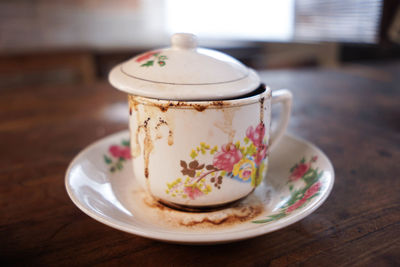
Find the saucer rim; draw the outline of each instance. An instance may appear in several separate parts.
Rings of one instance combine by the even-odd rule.
[[[74,194],[68,183],[71,172],[71,168],[92,148],[118,136],[122,136],[129,135],[129,130],[124,130],[108,135],[93,142],[80,151],[72,160],[67,168],[64,181],[66,190],[69,197],[78,208],[87,215],[95,220],[108,226],[124,232],[151,239],[170,243],[181,244],[191,244],[195,245],[218,244],[233,242],[251,238],[266,234],[278,230],[295,223],[303,219],[312,213],[323,204],[331,193],[335,180],[335,172],[331,160],[322,150],[312,143],[302,138],[287,132],[283,135],[305,144],[322,155],[327,159],[327,171],[330,171],[332,175],[329,179],[329,183],[318,201],[309,204],[299,211],[292,215],[274,222],[269,223],[268,226],[264,224],[258,224],[258,227],[254,228],[237,231],[223,232],[222,233],[214,232],[212,234],[202,233],[187,233],[179,232],[179,236],[173,230],[167,231],[154,230],[144,229],[133,224],[129,225],[123,222],[118,223],[109,220],[103,217],[90,209],[86,208]],[[274,150],[279,149],[279,141]]]

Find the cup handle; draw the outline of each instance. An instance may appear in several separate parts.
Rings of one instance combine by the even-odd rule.
[[[288,125],[289,120],[291,111],[292,101],[292,94],[289,90],[285,89],[281,89],[272,92],[272,105],[276,104],[277,103],[281,103],[283,108],[280,115],[279,121],[276,128],[271,132],[270,141],[270,149],[272,150],[278,142],[285,132]]]

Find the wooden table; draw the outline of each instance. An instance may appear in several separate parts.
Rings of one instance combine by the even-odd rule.
[[[64,188],[64,175],[69,162],[79,151],[92,142],[117,131],[127,128],[127,107],[125,95],[115,90],[105,81],[91,86],[57,87],[34,87],[0,90],[0,142],[1,146],[0,175],[0,265],[107,265],[169,266],[187,265],[238,265],[281,266],[289,264],[305,264],[309,266],[350,265],[377,266],[400,266],[400,62],[389,62],[345,67],[329,70],[310,69],[306,70],[261,72],[262,79],[273,88],[290,88],[295,96],[294,109],[289,131],[316,144],[331,158],[336,171],[336,182],[329,198],[317,211],[299,222],[281,230],[252,239],[230,244],[213,246],[185,246],[162,243],[115,230],[93,220],[76,208],[69,199]]]

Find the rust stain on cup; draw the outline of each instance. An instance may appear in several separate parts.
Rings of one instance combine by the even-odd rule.
[[[232,142],[234,138],[235,132],[232,127],[232,122],[234,115],[234,109],[224,109],[222,108],[230,105],[223,101],[213,101],[201,103],[195,103],[188,101],[163,101],[159,103],[156,101],[133,95],[128,95],[129,109],[130,116],[136,115],[136,125],[131,125],[131,138],[134,140],[131,143],[131,153],[134,158],[143,154],[144,162],[144,177],[149,178],[150,174],[149,165],[151,152],[153,151],[156,140],[162,139],[160,128],[164,126],[168,127],[168,131],[167,142],[170,147],[174,144],[174,120],[173,115],[169,114],[168,110],[171,108],[175,109],[180,108],[195,110],[198,112],[202,112],[210,107],[220,109],[224,114],[224,121],[216,126],[228,134],[230,142]],[[140,142],[140,134],[143,130],[144,136],[143,142]],[[157,112],[158,108],[161,112]]]
[[[154,105],[147,105],[146,103],[142,103],[138,101],[136,96],[129,95],[130,116],[136,116],[136,121],[135,125],[131,125],[131,137],[133,140],[131,143],[131,153],[134,158],[143,155],[144,163],[144,175],[147,180],[151,172],[149,168],[150,157],[155,145],[155,140],[162,139],[161,128],[167,126],[168,130],[167,142],[169,146],[172,146],[174,142],[174,121],[172,117],[165,114],[160,114]],[[142,143],[140,140],[140,135],[143,131],[144,137]],[[161,109],[162,112],[166,112],[168,109]]]
[[[215,126],[223,132],[227,134],[228,136],[228,143],[233,143],[234,137],[236,133],[236,130],[234,130],[232,125],[236,109],[222,109],[221,110],[223,113],[223,121],[217,122],[214,123],[214,127]]]
[[[261,97],[263,98],[260,98],[259,103],[260,101],[260,123],[264,123],[264,111],[265,111],[264,107],[265,97]]]

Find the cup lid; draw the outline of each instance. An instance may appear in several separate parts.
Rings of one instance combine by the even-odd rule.
[[[213,50],[201,48],[197,48],[197,39],[195,35],[186,33],[176,33],[171,38],[171,47],[146,52],[116,66],[112,69],[109,75],[109,80],[112,85],[118,89],[131,94],[159,99],[178,100],[208,100],[223,99],[241,96],[252,91],[258,87],[260,82],[259,76],[251,69],[229,55]]]

